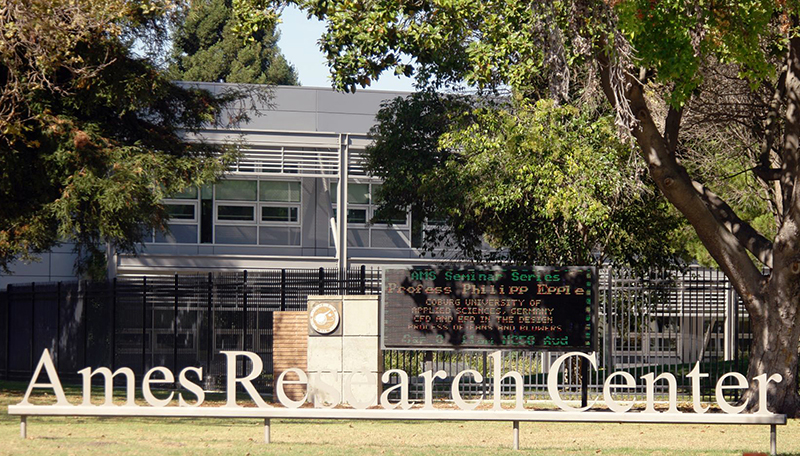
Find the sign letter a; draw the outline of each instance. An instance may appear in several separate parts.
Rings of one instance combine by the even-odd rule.
[[[71,406],[66,398],[57,373],[48,349],[45,348],[35,369],[30,383],[29,384],[22,402],[17,405],[33,405],[28,402],[30,394],[34,388],[52,388],[56,396],[57,400],[55,405],[62,406]],[[51,383],[36,383],[43,366],[50,382]]]

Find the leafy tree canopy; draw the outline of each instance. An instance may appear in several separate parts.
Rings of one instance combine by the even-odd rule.
[[[247,35],[249,39],[243,40],[241,27],[236,27],[243,22],[235,17],[230,0],[195,0],[182,16],[182,20],[173,35],[172,63],[169,73],[176,80],[281,85],[298,85],[298,79],[294,68],[282,55],[277,44],[279,37],[273,22],[264,24]]]
[[[680,220],[668,211],[666,202],[630,163],[635,159],[629,146],[618,139],[612,115],[567,105],[557,106],[549,98],[533,102],[522,98],[508,103],[482,103],[478,98],[422,92],[387,103],[377,115],[378,124],[370,131],[376,142],[367,149],[369,170],[384,180],[380,194],[382,205],[375,217],[381,218],[392,212],[409,208],[420,232],[422,220],[436,221],[424,227],[424,244],[430,251],[450,243],[469,258],[489,260],[504,259],[526,264],[555,264],[598,265],[609,259],[641,269],[675,260],[682,253],[675,248]],[[500,250],[487,258],[482,248],[484,238]]]
[[[48,249],[67,239],[74,243],[83,260],[78,267],[97,275],[104,274],[104,243],[123,251],[132,251],[147,230],[165,229],[166,214],[160,200],[187,187],[214,179],[229,165],[232,155],[216,155],[208,145],[186,141],[186,134],[215,121],[216,114],[229,97],[214,98],[209,93],[175,85],[157,69],[150,58],[133,54],[132,43],[141,38],[153,45],[166,37],[166,27],[176,11],[174,3],[167,0],[130,1],[124,0],[32,0],[8,2],[0,12],[0,202],[0,267],[7,272],[10,262]]]

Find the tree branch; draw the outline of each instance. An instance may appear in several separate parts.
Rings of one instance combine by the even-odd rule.
[[[732,208],[716,194],[698,182],[693,182],[695,188],[715,217],[738,239],[740,243],[768,268],[772,268],[773,256],[773,246],[771,242],[748,223],[740,219]]]
[[[781,177],[783,171],[777,168],[763,167],[761,163],[752,169],[755,175],[761,179],[766,182],[774,181],[778,181]]]
[[[668,150],[667,143],[660,133],[654,122],[649,108],[644,97],[644,89],[636,79],[627,75],[624,94],[638,122],[631,132],[640,148],[643,157],[648,166],[652,177],[664,196],[682,213],[693,227],[701,241],[732,282],[737,291],[743,298],[752,315],[762,314],[763,309],[758,305],[763,301],[761,287],[763,277],[739,240],[713,213],[685,169]],[[612,64],[606,52],[606,46],[600,45],[596,56],[600,69],[602,86],[607,99],[614,105],[615,89],[611,83]]]
[[[682,107],[677,109],[671,106],[670,107],[666,118],[664,135],[669,153],[674,155],[677,148],[678,141],[678,137],[683,110]]]

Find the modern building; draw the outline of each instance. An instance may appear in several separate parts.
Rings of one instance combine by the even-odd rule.
[[[416,248],[410,217],[402,214],[392,220],[371,222],[377,203],[374,196],[380,182],[368,176],[363,167],[364,148],[370,143],[367,133],[373,125],[381,103],[407,93],[363,90],[353,94],[338,93],[330,89],[301,87],[277,87],[269,104],[248,99],[230,109],[246,108],[251,120],[233,129],[209,129],[202,132],[203,140],[222,143],[236,142],[243,145],[241,159],[221,182],[201,188],[192,188],[164,202],[172,216],[169,233],[152,232],[137,254],[111,254],[109,276],[273,269],[277,268],[340,267],[419,264],[431,261]],[[0,276],[0,284],[74,280],[72,247],[65,245],[42,257],[42,261],[17,265],[13,276]],[[234,86],[218,83],[200,83],[201,87],[217,94]]]

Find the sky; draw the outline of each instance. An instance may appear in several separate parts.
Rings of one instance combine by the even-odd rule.
[[[294,65],[302,85],[312,87],[331,87],[328,68],[324,57],[317,44],[325,29],[324,24],[314,18],[307,19],[306,14],[293,6],[287,6],[281,17],[282,23],[278,25],[281,32],[279,46],[283,54],[290,63]],[[373,89],[397,91],[414,91],[412,79],[405,77],[400,78],[391,73],[385,73],[367,89]]]

